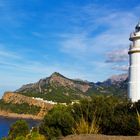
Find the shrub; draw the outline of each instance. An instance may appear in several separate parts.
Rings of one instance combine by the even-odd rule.
[[[28,126],[25,121],[20,120],[11,126],[8,138],[7,140],[11,140],[15,139],[18,140],[22,140],[23,138],[26,140],[36,140],[36,138],[38,138],[37,140],[44,140],[45,138],[44,136],[49,139],[57,139],[55,138],[62,135],[65,136],[71,134],[93,134],[100,133],[108,135],[138,135],[140,131],[139,118],[140,105],[140,101],[139,101],[135,103],[134,104],[129,101],[125,99],[121,99],[117,97],[109,96],[94,96],[91,100],[85,99],[80,101],[80,103],[69,106],[59,105],[56,106],[51,110],[48,113],[44,118],[39,128],[39,133],[37,128],[34,128],[29,134],[29,130]],[[44,135],[39,135],[42,134]]]
[[[18,136],[13,140],[24,140],[27,139],[23,136]]]
[[[72,134],[72,130],[74,123],[73,117],[72,116],[69,110],[66,106],[60,105],[57,106],[50,111],[48,113],[44,118],[42,123],[40,127],[40,133],[45,135],[49,137],[49,139],[52,138],[57,137],[62,135],[65,136],[71,134]]]
[[[29,127],[26,121],[24,120],[20,120],[16,121],[10,128],[10,132],[9,130],[8,138],[11,140],[15,140],[14,139],[19,136],[24,136],[25,137],[29,132]]]
[[[139,125],[140,127],[140,115],[138,111],[137,112],[137,117]]]
[[[78,122],[82,116],[90,123],[92,123],[93,117],[94,117],[100,120],[98,122],[100,130],[103,134],[110,135],[137,135],[139,131],[139,127],[135,108],[134,108],[132,103],[126,99],[122,99],[117,97],[109,96],[94,96],[91,101],[88,100],[84,100],[79,103],[81,104],[75,104],[72,108],[72,112],[74,119],[74,120]]]
[[[42,135],[38,133],[40,132],[30,132],[32,133],[28,134],[24,140],[47,140],[47,138],[46,138]]]
[[[20,114],[30,114],[35,115],[39,113],[40,109],[40,107],[32,105],[30,105],[26,103],[18,104],[8,103],[4,102],[1,98],[0,103],[0,109],[2,110],[9,111]]]

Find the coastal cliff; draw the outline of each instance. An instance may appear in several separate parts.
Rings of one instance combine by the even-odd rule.
[[[10,117],[15,118],[25,118],[38,119],[42,119],[47,112],[48,111],[53,108],[54,105],[46,102],[42,100],[34,99],[36,98],[29,97],[16,93],[11,92],[7,92],[3,95],[0,108],[0,116]],[[19,108],[20,110],[17,109]]]

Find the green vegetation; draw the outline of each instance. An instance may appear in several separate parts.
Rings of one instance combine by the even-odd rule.
[[[44,119],[40,127],[40,133],[48,137],[49,139],[60,136],[61,135],[65,136],[71,134],[72,134],[72,129],[74,125],[74,119],[71,114],[70,110],[66,106],[60,105],[57,106],[50,111],[48,113],[44,118]]]
[[[19,93],[30,97],[39,97],[44,99],[45,100],[53,100],[51,101],[62,103],[62,102],[69,103],[73,101],[74,100],[79,100],[83,98],[81,97],[85,97],[89,98],[94,95],[112,95],[117,96],[122,98],[126,98],[127,93],[127,80],[118,82],[119,83],[112,84],[114,83],[103,83],[105,82],[99,83],[88,83],[84,81],[76,80],[69,79],[65,77],[58,73],[54,73],[52,76],[44,80],[44,82],[38,83],[40,85],[41,93],[38,87],[38,86],[33,85],[35,86],[31,87],[32,83],[31,85],[26,87],[26,85],[23,89],[19,90]],[[51,81],[51,78],[55,77],[53,76],[57,76],[58,78],[62,78],[64,79],[63,83],[60,79],[60,83],[56,80],[55,79]],[[83,89],[85,84],[91,87],[85,92],[82,92],[82,87]],[[72,86],[70,86],[71,82],[73,83]],[[81,86],[81,91],[80,89]],[[68,83],[70,84],[67,84]],[[85,87],[86,89],[86,86]]]
[[[81,93],[80,91],[66,87],[60,86],[57,87],[54,83],[52,87],[50,84],[47,88],[47,91],[45,91],[41,93],[36,92],[32,91],[24,93],[20,93],[23,95],[31,97],[36,97],[43,98],[45,100],[51,100],[55,102],[61,103],[65,102],[66,103],[70,103],[74,100],[81,99],[81,96],[77,93]]]
[[[100,133],[108,135],[136,135],[138,134],[139,128],[138,122],[136,118],[136,110],[134,105],[133,107],[131,102],[126,100],[127,99],[122,99],[117,97],[109,96],[94,96],[91,101],[85,100],[82,101],[81,104],[75,104],[73,107],[74,111],[73,116],[78,119],[83,115],[83,116],[89,120],[87,121],[91,123],[94,118],[94,117],[99,119],[98,124],[100,128]]]
[[[30,133],[26,136],[24,140],[47,140],[47,138],[46,138],[42,135],[38,133],[40,132],[32,132]]]
[[[25,85],[18,90],[17,91],[17,92],[26,96],[33,97],[37,97],[42,98],[46,100],[51,100],[55,102],[64,103],[69,103],[73,101],[74,100],[79,100],[83,98],[84,97],[89,98],[93,95],[112,95],[117,96],[122,98],[126,98],[127,92],[127,87],[128,79],[127,79],[122,76],[122,79],[119,81],[117,81],[117,77],[113,79],[114,78],[110,78],[103,82],[99,82],[95,83],[79,80],[76,80],[70,79],[56,72],[51,75],[51,76],[47,78],[41,79],[37,82],[32,84]],[[117,76],[120,77],[121,77],[121,75]]]
[[[14,140],[16,137],[21,136],[26,136],[29,132],[29,127],[26,121],[22,120],[19,120],[11,126],[10,129],[8,136],[8,139],[10,140]]]
[[[137,109],[137,117],[139,125],[140,127],[140,115]],[[140,137],[140,130],[138,134]]]
[[[46,140],[46,139],[43,135],[39,134],[38,129],[34,130],[34,129],[29,131],[29,127],[26,121],[24,120],[20,120],[16,121],[10,128],[10,130],[8,136],[8,137],[3,138],[2,140]]]
[[[133,104],[129,101],[126,99],[122,99],[118,97],[108,96],[103,96],[99,95],[101,96],[94,96],[91,101],[87,100],[83,100],[78,104],[74,104],[73,106],[61,107],[57,107],[50,111],[48,113],[45,117],[41,126],[40,127],[40,133],[50,138],[59,136],[60,135],[67,135],[75,133],[79,134],[82,133],[99,133],[107,135],[138,135],[139,131],[140,131],[140,127],[138,123],[136,109],[140,104],[140,102],[135,104]],[[69,119],[64,120],[65,124],[61,123],[61,118],[63,118],[64,119],[66,114],[69,114]],[[63,129],[67,127],[65,126],[71,126],[66,128],[70,130],[69,131],[65,131],[65,133],[63,133]]]
[[[97,96],[93,96],[91,100],[89,100],[85,99],[80,101],[81,102],[76,104],[67,106],[59,105],[55,106],[54,108],[47,113],[39,127],[39,131],[34,131],[43,138],[51,139],[55,139],[60,136],[66,136],[72,134],[94,134],[117,135],[123,135],[128,136],[139,135],[140,129],[139,119],[140,105],[140,101],[133,103],[130,101],[126,99],[112,96],[104,96],[101,95]],[[19,139],[28,140],[27,135],[19,138]],[[32,136],[33,131],[31,131],[28,135]],[[33,139],[36,140],[38,139]]]
[[[30,105],[26,103],[21,104],[19,105],[20,104],[6,103],[2,100],[0,100],[0,110],[9,111],[14,113],[23,114],[30,114],[35,115],[39,113],[40,109],[41,108],[33,105]]]
[[[127,82],[125,83],[123,83],[119,85],[115,85],[105,86],[104,85],[96,87],[97,86],[91,86],[93,87],[88,90],[86,95],[90,96],[99,95],[111,95],[123,98],[126,98],[127,96],[127,89],[126,91],[127,87]]]

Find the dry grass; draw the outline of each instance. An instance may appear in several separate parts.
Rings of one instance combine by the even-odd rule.
[[[139,124],[140,127],[140,115],[137,109],[137,117]]]
[[[140,127],[140,115],[137,109],[137,117],[139,125]],[[137,135],[140,135],[140,131],[139,134]]]
[[[76,124],[75,128],[73,128],[73,133],[76,134],[98,134],[100,129],[97,123],[97,120],[94,116],[94,120],[93,118],[91,125],[87,120],[86,122],[86,119],[82,116],[81,120],[77,123]]]

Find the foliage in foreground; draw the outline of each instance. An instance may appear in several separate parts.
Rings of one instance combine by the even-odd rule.
[[[24,120],[19,120],[17,121],[13,124],[12,125],[10,128],[10,130],[8,136],[8,140],[13,140],[17,137],[21,136],[25,137],[29,132],[29,127],[26,121]]]
[[[24,120],[20,120],[16,121],[13,125],[11,125],[9,133],[7,139],[6,137],[1,140],[46,140],[48,139],[43,136],[44,135],[39,134],[38,129],[35,129],[29,130],[29,127],[26,121]]]
[[[40,132],[44,135],[50,138],[57,137],[62,135],[65,136],[71,134],[72,134],[72,129],[74,125],[74,118],[73,118],[69,109],[69,108],[66,107],[62,105],[60,105],[54,108],[50,111],[48,113],[44,118],[44,119],[40,127]]]
[[[25,136],[26,137],[20,136],[16,137],[16,139],[14,140],[47,140],[45,137],[37,132],[30,132],[29,134]]]
[[[104,97],[106,96],[94,96],[91,101],[87,100],[82,100],[79,104],[75,104],[72,106],[60,106],[55,108],[48,113],[45,117],[40,128],[40,133],[49,137],[49,138],[56,137],[63,135],[64,136],[75,133],[79,134],[82,133],[99,133],[107,135],[138,135],[140,128],[137,118],[136,109],[140,110],[139,106],[140,102],[133,104],[129,101],[126,99],[121,99],[117,97],[110,96]]]
[[[73,111],[73,116],[78,119],[81,118],[82,115],[89,120],[87,121],[91,123],[94,118],[94,117],[98,119],[98,124],[100,129],[100,133],[108,135],[137,135],[139,131],[140,131],[139,126],[137,119],[136,112],[136,107],[137,107],[134,103],[134,106],[130,101],[111,96],[103,97],[105,96],[95,96],[97,97],[93,97],[91,101],[85,100],[82,101],[81,104],[75,104],[73,107],[74,113]]]
[[[69,135],[72,134],[96,134],[98,133],[108,135],[139,135],[140,129],[140,125],[138,121],[138,118],[137,111],[140,112],[140,101],[139,101],[135,103],[131,103],[129,100],[111,96],[95,96],[90,100],[82,100],[79,104],[69,105],[70,106],[59,105],[55,107],[47,113],[39,127],[39,134],[37,130],[38,136],[42,138],[43,140],[43,134],[46,138],[51,139],[55,139],[56,137]],[[19,137],[18,140],[21,139],[29,140],[27,136],[30,136],[30,140],[32,137],[34,135],[29,133],[25,135],[17,135],[17,132],[15,131],[16,134],[13,136]],[[19,128],[22,126],[18,126]]]
[[[73,129],[73,133],[76,134],[98,134],[100,130],[98,123],[95,117],[94,119],[93,119],[91,124],[87,121],[86,120],[83,116],[80,121],[75,123],[75,127]]]
[[[137,109],[137,119],[140,127],[140,115]],[[138,134],[140,137],[140,132]]]

